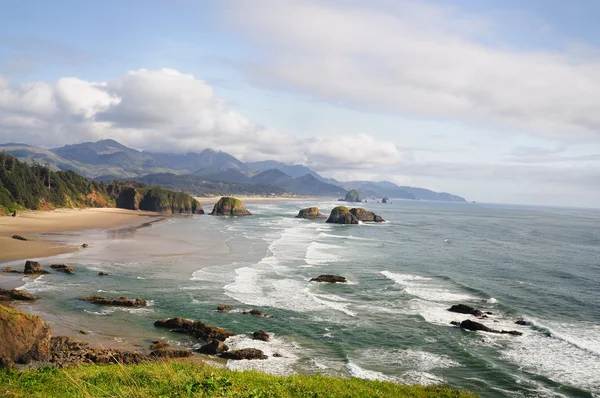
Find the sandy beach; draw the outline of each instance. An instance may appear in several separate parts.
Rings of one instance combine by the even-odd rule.
[[[8,261],[30,258],[47,257],[78,250],[78,246],[71,246],[51,241],[47,241],[36,235],[43,233],[64,232],[94,229],[107,229],[146,223],[165,217],[156,213],[141,211],[135,211],[112,208],[74,209],[39,212],[35,211],[21,213],[18,217],[0,217],[0,263]],[[32,240],[24,241],[12,239],[12,235],[20,235]]]

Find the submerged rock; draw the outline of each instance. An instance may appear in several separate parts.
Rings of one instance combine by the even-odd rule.
[[[235,336],[236,334],[225,329],[213,326],[207,325],[200,321],[196,321],[196,322],[182,318],[170,318],[172,319],[159,320],[154,323],[154,327],[162,327],[167,328],[174,332],[185,333],[200,339],[207,340],[215,340],[223,341],[230,337]]]
[[[344,201],[349,202],[362,202],[360,195],[358,191],[354,189],[351,189],[345,196]]]
[[[82,298],[79,300],[90,302],[94,304],[107,305],[117,306],[134,307],[144,307],[147,305],[147,301],[139,298],[135,299],[130,299],[126,297],[121,297],[117,299],[112,299],[101,296],[90,296],[88,297]]]
[[[255,340],[259,340],[267,342],[270,340],[270,335],[265,331],[261,329],[262,330],[260,330],[253,332],[252,338]]]
[[[53,269],[54,269],[59,272],[63,272],[69,274],[73,274],[75,273],[75,269],[65,264],[53,264],[49,266]]]
[[[461,304],[457,304],[459,305],[452,305],[447,311],[464,314],[468,314],[472,315],[476,317],[482,317],[484,314],[479,310],[473,307],[467,305]]]
[[[350,209],[350,211],[357,219],[363,222],[384,222],[384,219],[381,217],[372,212],[365,210],[367,209],[361,208],[354,208]]]
[[[259,359],[263,360],[269,358],[261,350],[253,348],[244,348],[244,349],[229,351],[219,354],[222,358],[234,360],[250,360]]]
[[[212,212],[209,214],[216,216],[250,216],[252,215],[245,207],[242,201],[236,198],[230,197],[222,197],[214,206]]]
[[[12,367],[14,363],[19,363],[26,364],[34,360],[43,361],[50,359],[50,328],[40,317],[27,314],[8,307],[0,306],[0,366],[8,367]]]
[[[198,349],[198,352],[203,354],[210,355],[215,355],[220,354],[229,350],[229,348],[226,344],[221,341],[217,340],[213,340],[210,342],[202,346]]]
[[[24,273],[27,274],[49,274],[50,272],[43,269],[43,268],[40,263],[33,261],[27,260],[24,269]]]
[[[331,212],[329,217],[325,223],[346,224],[358,224],[359,220],[351,213],[347,207],[343,206],[336,206]]]
[[[459,323],[457,322],[452,322],[452,324],[459,326],[463,329],[473,331],[481,331],[493,333],[504,334],[509,334],[521,337],[522,333],[518,331],[514,331],[498,330],[490,328],[478,322],[467,319]]]
[[[3,271],[3,272],[8,273],[23,273],[19,271],[18,271],[11,267],[5,267]]]
[[[98,275],[101,276],[110,276],[110,274],[105,272],[99,272]]]
[[[530,324],[531,323],[522,319],[520,319],[516,321],[515,324],[525,326],[529,326]]]
[[[36,298],[32,295],[24,291],[14,289],[10,290],[4,289],[0,289],[0,300],[20,300],[29,301],[36,300]]]
[[[318,207],[309,207],[311,208],[307,208],[300,210],[296,218],[309,219],[325,219],[328,217],[320,213]]]
[[[228,305],[221,305],[217,306],[217,311],[225,312],[230,311],[233,309],[232,306]]]
[[[347,281],[345,277],[327,274],[325,275],[321,275],[315,278],[310,279],[311,282],[316,282],[335,283],[346,283]]]

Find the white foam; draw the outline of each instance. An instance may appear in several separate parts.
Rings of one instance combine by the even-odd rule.
[[[254,340],[247,336],[241,335],[230,337],[224,342],[230,347],[230,351],[245,348],[254,348],[259,349],[269,357],[265,360],[229,360],[226,365],[229,369],[242,371],[245,370],[256,370],[271,374],[280,375],[289,375],[294,373],[294,365],[298,362],[300,350],[299,347],[283,339],[271,334],[269,342],[265,342],[260,340]],[[282,357],[273,357],[275,353],[280,354]]]
[[[65,290],[65,286],[58,286],[50,284],[47,280],[44,279],[44,274],[34,279],[29,279],[24,283],[26,284],[15,289],[18,290],[22,290],[32,294],[48,291],[52,291]]]
[[[397,378],[385,375],[383,373],[365,369],[352,362],[348,362],[345,366],[346,369],[351,376],[367,380],[376,380],[392,382],[400,382]]]
[[[348,307],[351,303],[346,299],[336,295],[316,294],[312,294],[312,298],[318,303],[322,304],[328,307],[342,312],[352,317],[356,316],[355,312],[348,309]]]
[[[494,304],[498,302],[498,300],[497,299],[492,297],[493,298],[491,298],[485,301],[489,304]]]
[[[380,271],[381,274],[394,281],[395,283],[404,287],[404,291],[408,294],[428,301],[439,302],[455,302],[477,300],[478,298],[465,293],[456,293],[434,282],[432,278],[423,277],[417,275],[393,273],[388,271]]]

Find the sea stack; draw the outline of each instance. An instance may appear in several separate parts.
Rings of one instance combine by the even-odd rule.
[[[358,191],[354,189],[351,189],[346,195],[344,199],[344,201],[349,202],[362,202]]]
[[[325,219],[328,217],[320,213],[318,207],[309,207],[311,208],[307,208],[300,210],[296,218],[309,219]]]
[[[252,215],[245,207],[242,201],[236,198],[230,197],[222,197],[214,206],[213,211],[209,214],[216,216],[250,216]]]
[[[334,208],[331,212],[329,217],[325,223],[346,224],[358,224],[359,220],[353,215],[347,207],[343,206],[339,206]]]
[[[361,208],[352,208],[351,210],[350,208],[350,213],[354,215],[357,219],[363,222],[384,222],[384,219],[381,217],[372,212],[365,210],[367,209]]]

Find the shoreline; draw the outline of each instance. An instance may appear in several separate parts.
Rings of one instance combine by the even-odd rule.
[[[43,258],[79,251],[80,246],[65,244],[55,240],[46,239],[43,235],[57,233],[75,233],[88,230],[101,229],[108,230],[127,227],[140,227],[145,224],[165,219],[167,217],[158,213],[143,211],[137,211],[113,208],[88,208],[86,209],[60,209],[49,211],[31,211],[20,213],[19,217],[0,217],[0,266],[7,262],[30,259]],[[12,235],[21,235],[28,239],[27,241],[13,239]]]

